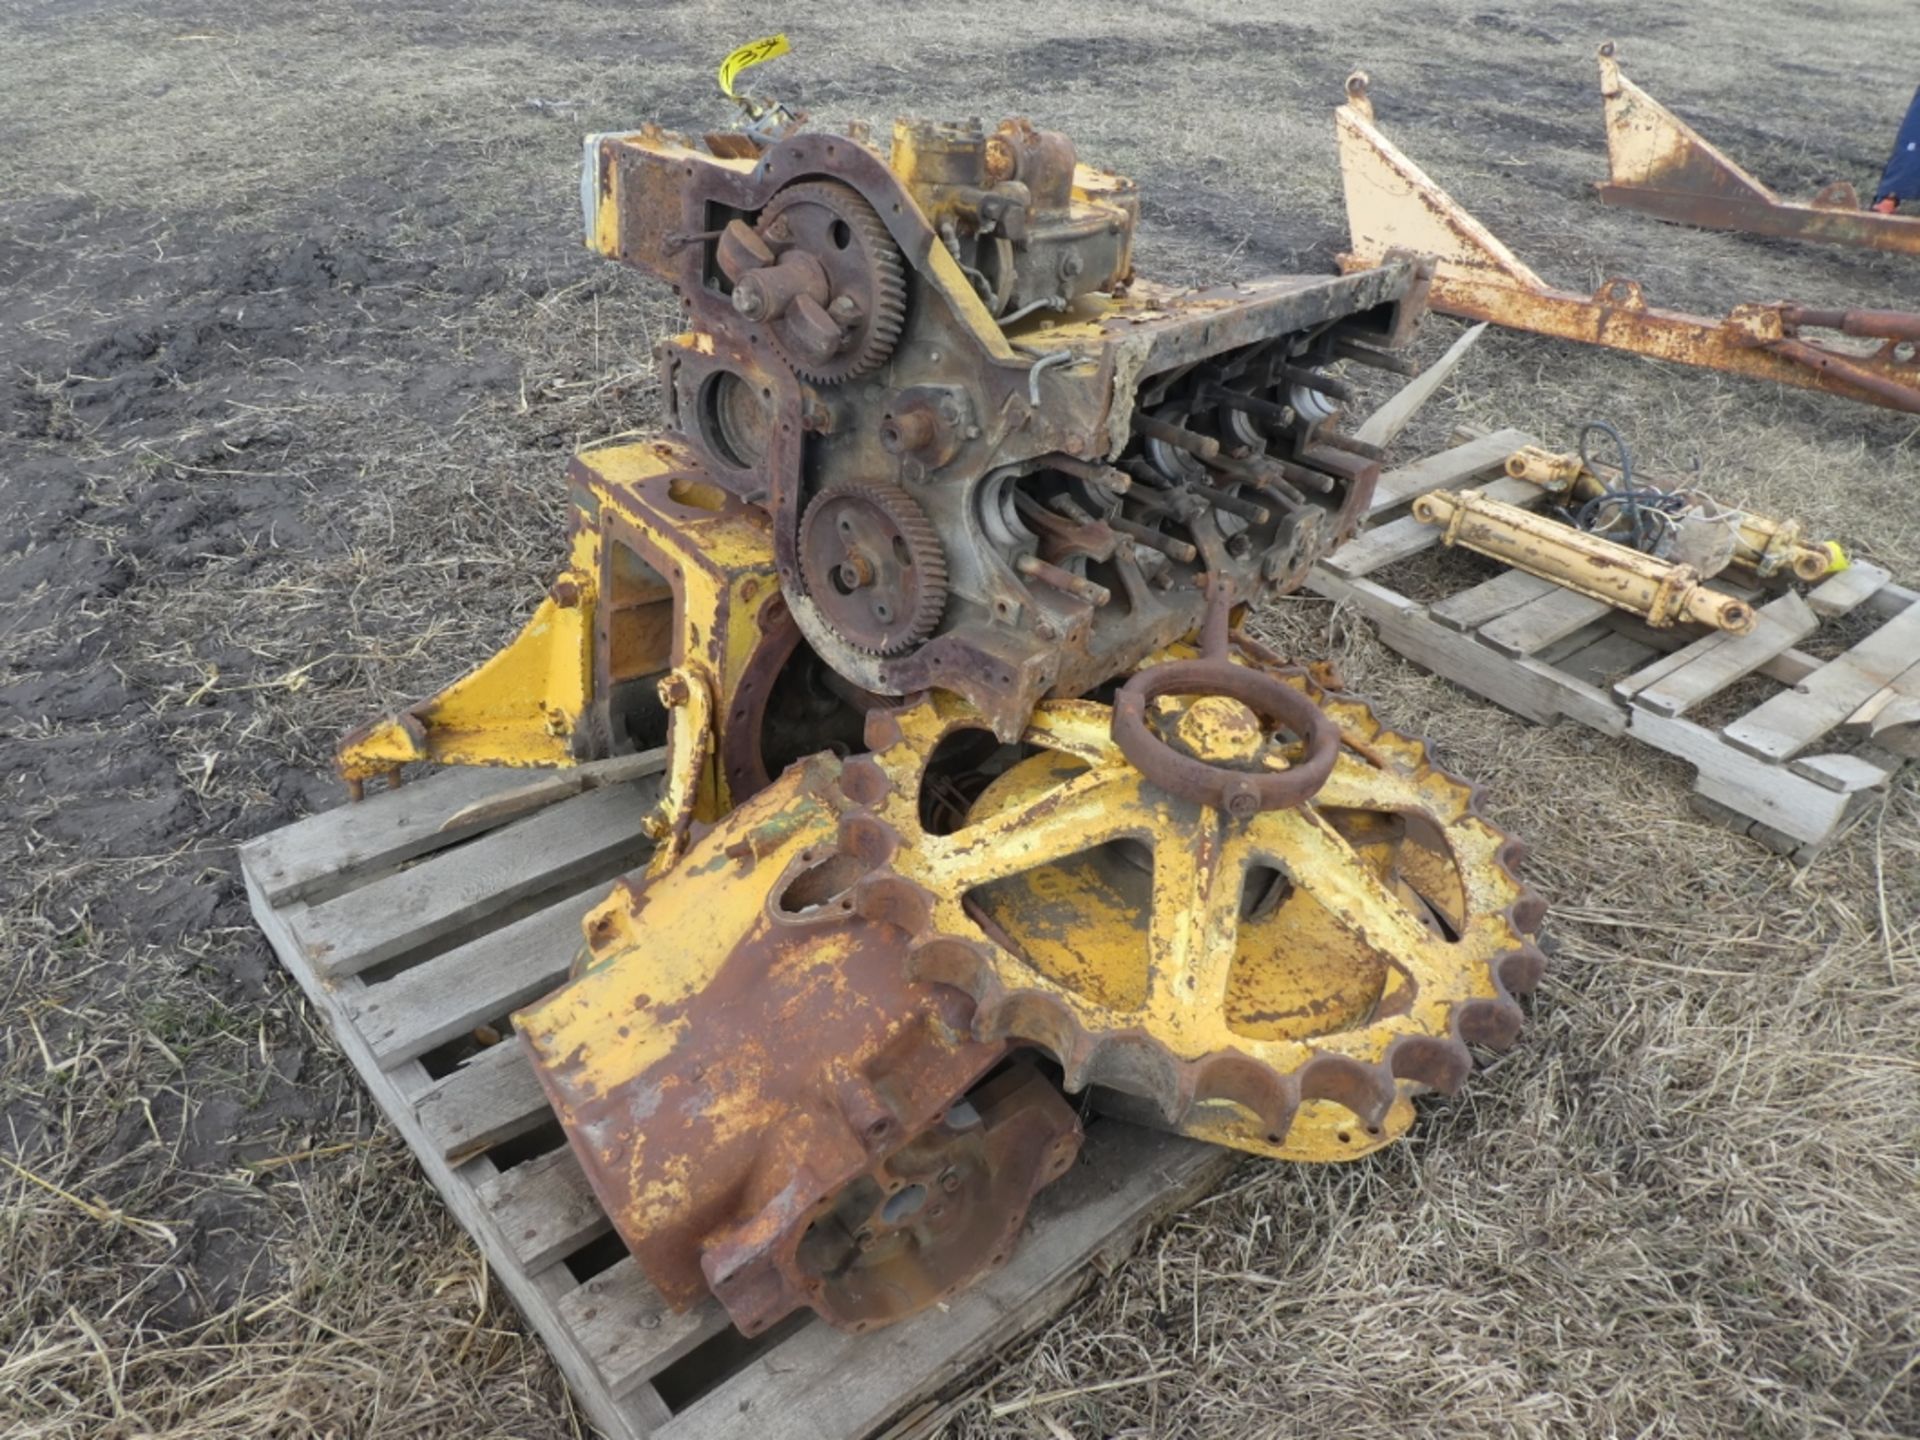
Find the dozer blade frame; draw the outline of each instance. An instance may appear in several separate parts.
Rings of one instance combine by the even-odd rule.
[[[1920,315],[1901,312],[1815,310],[1789,302],[1743,304],[1720,320],[1648,306],[1640,282],[1612,277],[1588,297],[1552,288],[1376,129],[1366,74],[1357,72],[1347,81],[1347,102],[1336,109],[1336,128],[1352,245],[1339,259],[1343,269],[1358,270],[1379,264],[1390,251],[1429,255],[1437,260],[1429,300],[1434,310],[1563,339],[1832,393],[1910,413],[1920,413]],[[1880,342],[1856,353],[1802,337],[1802,326]]]
[[[1604,204],[1638,210],[1675,223],[1782,238],[1843,245],[1920,256],[1920,217],[1885,214],[1862,208],[1855,186],[1843,181],[1828,185],[1807,202],[1786,201],[1703,138],[1684,121],[1621,74],[1613,41],[1599,47],[1599,67],[1607,133],[1609,178],[1595,187]]]

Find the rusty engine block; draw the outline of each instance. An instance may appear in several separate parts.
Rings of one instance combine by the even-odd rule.
[[[348,737],[340,769],[355,784],[413,761],[631,768],[657,747],[664,770],[653,860],[594,909],[572,981],[515,1018],[597,1195],[651,1280],[677,1305],[714,1291],[748,1334],[805,1305],[854,1330],[891,1322],[951,1294],[1010,1253],[1033,1195],[1074,1162],[1084,1091],[1151,1122],[1273,1157],[1329,1161],[1367,1153],[1406,1131],[1416,1093],[1460,1084],[1474,1043],[1508,1041],[1538,967],[1539,900],[1512,875],[1515,849],[1413,742],[1232,629],[1236,606],[1291,588],[1366,508],[1379,455],[1341,430],[1352,391],[1341,362],[1408,372],[1399,354],[1424,308],[1426,271],[1407,259],[1356,272],[1177,291],[1134,277],[1135,186],[1079,163],[1068,137],[1029,125],[907,121],[884,153],[864,130],[680,138],[656,127],[588,139],[583,191],[588,244],[673,286],[686,330],[659,347],[665,433],[575,458],[570,565],[514,644],[435,697]]]

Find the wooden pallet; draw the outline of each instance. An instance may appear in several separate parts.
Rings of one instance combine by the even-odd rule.
[[[1435,489],[1475,485],[1491,498],[1526,507],[1541,503],[1543,491],[1501,473],[1506,456],[1534,440],[1518,430],[1476,437],[1382,476],[1365,529],[1311,572],[1310,588],[1367,616],[1391,649],[1514,712],[1542,724],[1568,717],[1609,735],[1624,735],[1685,760],[1697,770],[1695,805],[1702,812],[1804,863],[1881,792],[1907,758],[1920,752],[1920,597],[1871,564],[1858,563],[1803,594],[1787,592],[1762,604],[1754,632],[1737,637],[1688,625],[1658,631],[1608,605],[1490,561],[1450,592],[1422,603],[1393,588],[1391,568],[1439,546],[1440,529],[1404,513],[1414,498]],[[1768,682],[1733,714],[1703,722],[1720,696],[1754,675]],[[1843,647],[1834,637],[1864,631]]]
[[[857,1339],[806,1316],[745,1342],[713,1301],[682,1315],[668,1310],[612,1234],[504,1017],[560,982],[580,944],[582,914],[649,849],[639,827],[657,778],[566,798],[527,816],[446,833],[439,827],[459,809],[525,783],[525,773],[456,769],[310,818],[246,844],[239,855],[256,919],[425,1171],[551,1353],[588,1418],[610,1440],[731,1436],[747,1424],[767,1440],[830,1440],[924,1433],[997,1350],[1039,1327],[1124,1256],[1155,1221],[1213,1187],[1235,1158],[1217,1148],[1101,1118],[1090,1120],[1080,1163],[1041,1195],[1012,1259],[944,1309]],[[483,1047],[474,1036],[483,1026],[507,1038]]]

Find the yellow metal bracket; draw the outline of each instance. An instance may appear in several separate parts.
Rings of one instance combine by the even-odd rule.
[[[1609,278],[1590,297],[1551,288],[1377,129],[1366,75],[1358,71],[1347,80],[1347,101],[1334,112],[1352,246],[1339,262],[1349,272],[1377,266],[1394,250],[1435,257],[1430,305],[1445,313],[1577,342],[1833,393],[1908,413],[1920,413],[1920,315],[1886,311],[1816,310],[1789,302],[1741,305],[1720,320],[1650,306],[1636,280]],[[1806,338],[1802,326],[1880,342],[1876,345],[1847,349]]]
[[[383,775],[397,781],[400,767],[418,761],[476,765],[567,766],[576,762],[571,740],[592,694],[592,653],[598,565],[598,538],[585,532],[576,541],[572,566],[559,577],[514,641],[460,679],[428,699],[349,733],[339,745],[335,767],[356,795],[367,779]]]
[[[670,711],[667,773],[658,808],[644,825],[657,844],[646,869],[649,876],[661,874],[672,868],[686,851],[695,819],[711,822],[719,818],[720,804],[712,760],[714,747],[714,714],[711,688],[699,667],[683,666],[659,681],[659,695]]]
[[[1856,188],[1846,181],[1830,184],[1805,203],[1786,201],[1694,131],[1690,126],[1621,73],[1613,41],[1599,47],[1599,68],[1607,134],[1609,178],[1595,187],[1603,204],[1638,210],[1675,223],[1800,240],[1840,244],[1920,256],[1920,217],[1885,214],[1861,207]]]

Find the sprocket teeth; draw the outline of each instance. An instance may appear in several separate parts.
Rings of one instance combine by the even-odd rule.
[[[1510,995],[1527,994],[1535,990],[1543,977],[1546,966],[1546,957],[1537,945],[1529,940],[1518,949],[1501,957],[1494,962],[1496,980]]]
[[[1511,946],[1485,961],[1477,974],[1463,967],[1459,979],[1478,992],[1449,1001],[1441,1033],[1398,1033],[1373,1061],[1322,1049],[1294,1068],[1283,1070],[1231,1046],[1195,1057],[1180,1057],[1132,1017],[1116,1013],[1116,1028],[1099,1031],[1082,1019],[1078,1005],[1038,985],[1009,982],[997,964],[998,951],[990,941],[942,932],[932,906],[907,955],[910,976],[959,988],[974,1001],[973,1034],[980,1040],[1006,1040],[1037,1046],[1061,1063],[1065,1087],[1075,1092],[1098,1084],[1157,1104],[1167,1122],[1179,1127],[1206,1102],[1232,1102],[1260,1120],[1268,1146],[1285,1142],[1303,1103],[1325,1100],[1348,1109],[1371,1135],[1380,1135],[1394,1106],[1416,1090],[1455,1094],[1474,1070],[1473,1048],[1505,1049],[1515,1041],[1526,1017],[1517,999],[1538,984],[1546,958],[1530,937],[1544,918],[1544,901],[1514,873],[1523,851],[1484,818],[1467,784],[1426,759],[1424,746],[1381,725],[1363,701],[1341,701],[1358,709],[1340,719],[1347,740],[1379,744],[1387,770],[1418,785],[1432,817],[1474,835],[1473,848],[1505,881],[1506,906],[1483,912],[1475,923],[1504,924]],[[899,719],[880,727],[870,720],[890,747],[902,745],[906,733]]]
[[[1510,905],[1507,913],[1515,929],[1524,936],[1538,935],[1548,910],[1544,897],[1530,887],[1523,887],[1522,894]]]
[[[1290,1128],[1300,1102],[1300,1090],[1297,1075],[1282,1073],[1247,1056],[1231,1052],[1205,1057],[1194,1067],[1198,1072],[1192,1095],[1192,1102],[1228,1100],[1254,1113],[1275,1144]]]
[[[1327,1100],[1342,1105],[1371,1127],[1381,1126],[1398,1095],[1398,1088],[1390,1072],[1383,1064],[1370,1064],[1345,1055],[1322,1053],[1309,1060],[1298,1072],[1299,1092],[1303,1100]]]
[[[1455,1094],[1470,1076],[1473,1066],[1471,1051],[1456,1038],[1427,1035],[1408,1035],[1397,1038],[1390,1046],[1383,1060],[1395,1079],[1409,1081],[1441,1094]]]
[[[1181,1062],[1159,1042],[1145,1033],[1120,1032],[1099,1038],[1092,1048],[1083,1069],[1085,1085],[1100,1085],[1130,1094],[1157,1096],[1170,1103],[1171,1118],[1176,1120],[1187,1114],[1194,1102],[1198,1080],[1194,1067]]]
[[[1499,999],[1474,999],[1460,1003],[1453,1013],[1453,1029],[1463,1043],[1493,1050],[1505,1050],[1513,1044],[1524,1022],[1524,1013],[1516,1001],[1504,997]]]

